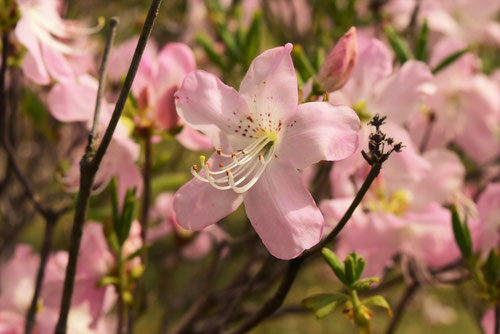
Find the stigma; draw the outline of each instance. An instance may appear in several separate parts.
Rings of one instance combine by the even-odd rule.
[[[243,149],[236,152],[226,153],[221,149],[217,149],[215,157],[222,161],[215,166],[211,166],[204,156],[200,156],[200,166],[194,164],[191,170],[193,176],[202,181],[208,183],[216,189],[221,190],[232,190],[237,193],[243,193],[249,190],[258,180],[265,170],[266,167],[275,156],[276,146],[276,139],[272,136],[262,136]]]

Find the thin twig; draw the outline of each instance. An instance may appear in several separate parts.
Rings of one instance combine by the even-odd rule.
[[[395,310],[394,315],[388,328],[385,333],[390,334],[394,333],[395,330],[399,324],[401,320],[406,308],[414,295],[417,291],[421,285],[416,281],[409,286],[408,286]]]
[[[99,166],[100,161],[94,167],[88,163],[90,158],[93,154],[92,147],[97,136],[99,111],[101,104],[103,80],[107,62],[108,54],[116,31],[117,19],[113,18],[110,21],[110,29],[100,70],[100,80],[94,115],[93,127],[89,136],[89,143],[81,163],[80,190],[78,194],[70,245],[68,264],[65,278],[59,318],[57,324],[55,332],[61,334],[66,333],[66,327],[73,289],[76,272],[76,268],[81,239],[83,231],[83,223],[85,219],[88,202],[95,175]]]
[[[41,252],[40,257],[40,262],[38,270],[35,284],[35,288],[30,307],[28,311],[26,316],[25,329],[25,334],[31,333],[35,323],[35,317],[38,306],[38,303],[42,288],[42,285],[45,273],[46,265],[47,264],[52,246],[53,234],[57,221],[59,217],[55,216],[45,221],[45,231],[43,243]]]
[[[230,334],[241,334],[246,332],[253,328],[265,319],[272,315],[282,304],[290,289],[305,259],[320,252],[323,247],[333,240],[341,231],[345,226],[373,182],[380,172],[381,168],[381,164],[376,162],[372,167],[364,182],[347,211],[331,233],[320,243],[315,247],[305,252],[299,257],[289,261],[288,268],[279,287],[273,296],[265,302],[265,304],[254,313],[249,316],[239,327],[232,331],[227,332]]]

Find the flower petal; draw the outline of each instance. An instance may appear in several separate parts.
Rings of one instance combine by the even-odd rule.
[[[182,186],[176,193],[174,197],[174,209],[177,222],[184,228],[191,230],[200,230],[212,224],[214,224],[237,209],[243,201],[242,195],[236,193],[232,190],[218,190],[214,188],[209,184],[195,178]],[[210,159],[213,163],[213,158]]]
[[[96,80],[88,75],[84,75],[75,80],[56,84],[50,91],[47,98],[47,103],[49,107],[49,110],[53,117],[62,122],[90,122],[93,116],[97,94],[98,84]]]
[[[44,85],[50,83],[50,78],[47,72],[47,70],[44,64],[39,42],[36,38],[32,26],[28,20],[24,18],[21,18],[16,25],[15,32],[16,37],[20,43],[28,49],[28,53],[23,62],[23,72],[28,78],[38,84]]]
[[[259,180],[245,195],[245,208],[249,219],[266,247],[273,256],[282,259],[290,259],[296,257],[305,250],[315,245],[321,240],[324,223],[323,217],[302,180],[299,172],[291,164],[276,159],[268,167]]]
[[[376,87],[374,91],[373,101],[369,108],[369,112],[373,114],[377,113],[387,116],[392,122],[401,123],[407,120],[411,114],[418,110],[423,103],[423,98],[427,91],[431,90],[429,86],[432,79],[431,71],[427,65],[418,61],[408,61],[394,74],[383,79]]]
[[[184,126],[183,130],[177,135],[176,134],[176,139],[185,147],[191,150],[211,150],[213,147],[210,139],[206,136],[200,133],[196,130],[188,126]]]
[[[298,111],[285,130],[285,133],[279,147],[278,156],[284,160],[289,160],[295,168],[301,169],[321,160],[339,160],[347,158],[355,152],[359,144],[358,132],[360,128],[360,120],[354,111],[345,106],[334,106],[326,102],[312,102],[299,105]]]
[[[249,115],[248,108],[246,102],[243,98],[237,91],[221,82],[216,76],[200,70],[188,74],[185,79],[180,90],[175,95],[177,111],[183,121],[195,129],[199,130],[208,136],[216,147],[224,148],[223,144],[227,145],[226,136],[232,136],[231,141],[235,142],[248,140],[238,134],[239,121],[246,119]]]
[[[188,73],[196,69],[196,64],[194,54],[190,47],[182,43],[168,43],[160,52],[158,55],[158,69],[156,86],[159,91],[175,86],[179,87]]]
[[[265,114],[270,114],[273,121],[277,123],[280,119],[285,123],[296,111],[298,98],[297,81],[296,75],[290,53],[292,49],[292,44],[288,43],[283,47],[274,48],[266,51],[254,59],[241,83],[239,92],[246,98],[249,107],[254,115]]]

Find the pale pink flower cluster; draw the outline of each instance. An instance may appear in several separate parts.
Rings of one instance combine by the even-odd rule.
[[[102,286],[98,283],[104,276],[109,275],[116,269],[116,257],[110,250],[101,224],[93,222],[87,222],[84,229],[75,283],[75,287],[68,322],[68,333],[87,334],[110,333],[116,325],[111,311],[117,299],[115,288],[109,285]],[[33,253],[30,246],[19,244],[11,258],[2,267],[0,279],[1,286],[0,303],[0,334],[19,334],[24,332],[25,317],[33,296],[38,265],[40,260],[38,254]],[[59,251],[52,254],[48,261],[37,310],[35,328],[37,334],[53,333],[58,317],[68,255],[67,251]],[[142,247],[139,223],[135,222],[129,237],[124,246],[126,257]],[[131,269],[139,264],[132,261],[128,265]]]

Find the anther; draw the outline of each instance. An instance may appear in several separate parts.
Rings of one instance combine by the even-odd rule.
[[[221,155],[222,153],[222,149],[217,149],[217,154]]]
[[[198,169],[197,165],[196,164],[192,166],[192,169],[195,171],[199,170]]]

